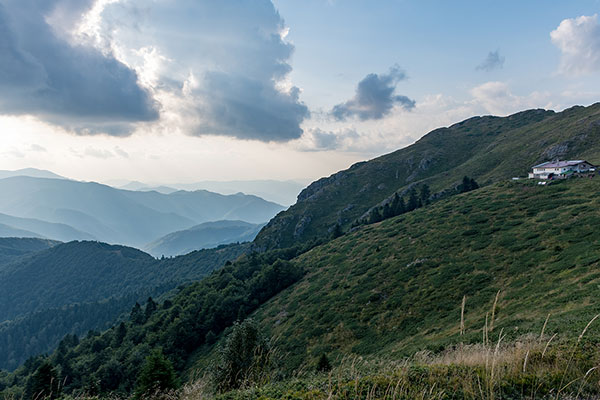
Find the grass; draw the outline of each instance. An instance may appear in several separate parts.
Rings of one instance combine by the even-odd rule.
[[[576,338],[561,344],[553,341],[554,335],[547,335],[545,323],[540,334],[532,332],[510,342],[503,341],[506,336],[502,330],[475,344],[456,343],[440,352],[420,351],[409,357],[396,360],[370,357],[347,357],[339,361],[337,367],[328,373],[300,372],[295,376],[284,380],[277,379],[275,373],[260,382],[247,382],[244,388],[220,394],[216,394],[209,375],[195,379],[178,390],[165,393],[157,393],[147,399],[178,400],[278,400],[340,400],[354,399],[375,400],[410,399],[433,400],[457,400],[462,399],[485,400],[508,399],[600,399],[600,356],[596,350],[597,343],[586,340],[586,334],[596,329],[594,316]],[[85,400],[102,399],[93,395],[67,398]],[[7,396],[4,400],[18,400]]]
[[[600,288],[600,241],[597,236],[600,219],[600,180],[577,179],[542,188],[527,182],[505,182],[452,198],[425,208],[359,230],[309,252],[295,260],[310,272],[299,283],[281,293],[258,310],[255,317],[275,337],[284,338],[279,345],[286,358],[285,369],[291,373],[312,363],[324,352],[334,358],[348,354],[365,357],[388,354],[398,359],[423,350],[438,352],[460,339],[467,345],[481,341],[483,326],[487,324],[490,338],[502,329],[508,341],[518,338],[525,332],[539,330],[545,317],[553,313],[545,329],[562,335],[575,329],[583,329],[588,321],[600,311],[600,304],[596,301]],[[464,309],[460,305],[466,295]]]

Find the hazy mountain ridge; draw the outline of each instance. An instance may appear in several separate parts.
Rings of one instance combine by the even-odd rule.
[[[259,197],[285,206],[293,204],[296,200],[298,193],[306,186],[303,182],[292,180],[281,181],[273,180],[235,180],[233,181],[201,181],[193,183],[169,183],[162,185],[151,185],[136,181],[132,181],[124,185],[118,185],[120,189],[140,191],[156,191],[160,193],[169,194],[179,190],[190,191],[206,190],[212,192],[228,195],[241,193],[249,195],[254,195]]]
[[[21,218],[36,219],[62,225],[63,232],[51,233],[47,223],[44,228],[28,225],[29,229],[21,229],[37,233],[41,236],[66,240],[78,239],[83,240],[94,238],[105,242],[125,244],[140,247],[169,233],[189,228],[205,221],[224,219],[237,219],[255,223],[266,221],[284,208],[255,196],[235,195],[226,196],[205,191],[190,192],[180,191],[167,195],[154,192],[137,192],[121,190],[95,183],[18,176],[0,180],[0,212]],[[58,225],[52,225],[56,230]]]
[[[208,222],[197,225],[186,230],[171,233],[145,246],[143,249],[154,256],[170,256],[186,254],[195,250],[216,247],[220,245],[238,242],[252,242],[262,227],[266,224],[253,224],[242,221],[233,221],[226,220],[222,221]]]
[[[96,237],[85,232],[77,230],[66,224],[58,223],[53,223],[35,219],[27,218],[20,218],[0,213],[0,223],[19,230],[24,230],[33,234],[32,237],[37,237],[50,238],[65,242],[75,240],[92,240]],[[27,235],[20,234],[19,237],[27,237]],[[2,237],[7,237],[7,234],[1,234]]]
[[[12,171],[4,170],[0,170],[0,179],[8,178],[9,177],[24,176],[40,178],[57,179],[68,179],[64,177],[54,173],[50,171],[33,168],[25,168],[21,169]]]

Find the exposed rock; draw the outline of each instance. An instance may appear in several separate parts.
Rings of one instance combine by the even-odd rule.
[[[296,225],[294,229],[294,233],[293,234],[295,238],[296,238],[302,235],[307,227],[310,223],[312,219],[312,217],[308,215],[304,215]]]
[[[345,171],[341,171],[335,174],[334,174],[329,177],[320,179],[312,183],[306,188],[298,195],[297,200],[299,202],[316,199],[323,193],[323,189],[327,186],[332,184],[339,185],[349,174]]]
[[[542,154],[542,158],[550,160],[553,159],[566,155],[569,149],[569,144],[568,142],[564,142],[550,147],[545,150]]]

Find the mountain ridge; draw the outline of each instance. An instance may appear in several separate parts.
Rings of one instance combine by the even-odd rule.
[[[297,241],[306,242],[330,233],[339,224],[345,231],[373,206],[415,185],[428,184],[434,195],[457,186],[465,175],[474,178],[482,185],[517,176],[526,175],[531,166],[545,160],[560,157],[589,158],[591,162],[600,162],[600,102],[588,107],[575,106],[558,113],[539,109],[523,111],[506,117],[484,116],[473,117],[445,128],[438,128],[425,135],[414,144],[368,161],[356,163],[349,168],[313,182],[299,194],[297,202],[287,210],[279,214],[268,223],[255,239],[255,249],[284,248]]]

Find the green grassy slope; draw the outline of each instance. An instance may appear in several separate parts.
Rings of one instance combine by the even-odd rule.
[[[423,349],[437,350],[458,340],[462,297],[467,296],[465,319],[466,341],[480,342],[486,314],[491,309],[496,293],[500,291],[495,324],[496,333],[501,328],[512,337],[534,330],[538,332],[547,314],[552,313],[547,330],[552,331],[580,331],[594,314],[600,312],[599,292],[600,278],[600,178],[570,180],[546,187],[537,186],[531,182],[504,182],[445,200],[419,210],[366,227],[310,251],[293,261],[309,272],[300,282],[281,293],[259,309],[255,316],[274,338],[289,370],[313,363],[320,354],[326,353],[333,357],[351,354],[401,356]]]
[[[555,158],[585,158],[592,162],[600,163],[600,103],[588,107],[574,107],[559,113],[541,110],[530,110],[506,117],[475,117],[449,127],[434,130],[412,145],[370,161],[356,164],[350,168],[313,183],[300,194],[297,203],[288,210],[279,214],[262,230],[255,241],[257,249],[289,246],[297,241],[304,241],[327,234],[338,223],[345,228],[376,204],[416,183],[425,182],[431,186],[434,193],[447,189],[458,184],[464,175],[472,176],[482,185],[502,179],[525,175],[531,166],[539,162]]]

